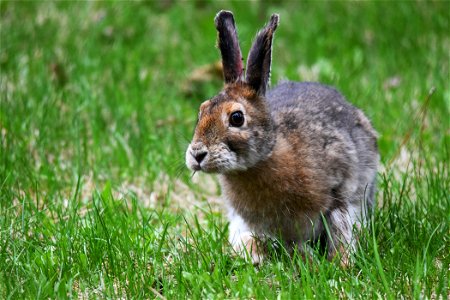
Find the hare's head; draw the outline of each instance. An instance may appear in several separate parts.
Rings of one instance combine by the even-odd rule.
[[[225,84],[225,88],[216,96],[201,104],[193,139],[186,152],[186,164],[191,170],[212,173],[226,173],[235,171],[246,170],[267,157],[273,148],[275,137],[274,137],[272,120],[265,99],[265,95],[270,77],[272,44],[273,36],[278,24],[279,19],[278,15],[274,14],[267,25],[259,32],[250,50],[247,63],[247,69],[244,78],[243,61],[232,13],[227,11],[220,11],[215,18],[215,25],[218,31],[218,46],[221,52]]]

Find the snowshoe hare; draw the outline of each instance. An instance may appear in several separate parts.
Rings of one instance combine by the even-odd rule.
[[[272,40],[280,19],[277,14],[272,15],[268,24],[258,33],[249,53],[245,73],[233,15],[230,11],[220,11],[215,18],[215,25],[218,31],[218,45],[222,58],[225,87],[218,95],[201,104],[193,139],[186,152],[186,164],[191,170],[219,174],[223,195],[229,211],[229,239],[235,250],[257,264],[263,259],[265,252],[261,242],[269,238],[280,238],[290,250],[297,246],[301,252],[306,242],[326,241],[326,255],[331,260],[337,255],[343,265],[348,264],[349,255],[355,247],[355,233],[367,217],[367,211],[373,206],[378,161],[377,136],[369,121],[361,111],[348,103],[342,95],[333,88],[317,83],[284,82],[272,89],[268,90],[271,68]]]

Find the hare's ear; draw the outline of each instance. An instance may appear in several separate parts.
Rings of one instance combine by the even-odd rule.
[[[247,64],[246,81],[259,95],[264,95],[266,91],[269,82],[271,69],[272,42],[274,33],[279,23],[279,14],[273,14],[268,24],[258,33],[249,53]]]
[[[221,52],[223,68],[224,79],[226,83],[231,83],[243,80],[243,67],[242,56],[237,35],[233,14],[231,12],[222,10],[215,16],[215,25],[218,32],[218,46]]]

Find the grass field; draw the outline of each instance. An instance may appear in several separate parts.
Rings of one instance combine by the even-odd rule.
[[[450,2],[295,2],[291,1],[213,2],[50,2],[1,2],[0,87],[1,106],[0,115],[0,299],[35,298],[277,298],[282,299],[315,298],[384,298],[448,299],[450,275],[450,181],[449,177],[450,131],[449,32]],[[287,78],[300,81],[318,81],[335,86],[353,103],[365,111],[380,134],[379,143],[382,161],[379,172],[378,207],[371,221],[370,229],[364,231],[352,267],[344,269],[318,255],[310,263],[278,253],[258,269],[234,256],[227,240],[227,229],[216,178],[204,175],[191,177],[184,163],[184,153],[193,132],[199,104],[220,89],[222,82],[207,73],[194,80],[201,66],[215,63],[220,57],[215,45],[214,16],[219,9],[234,10],[243,52],[247,53],[253,36],[273,12],[281,13],[281,22],[274,41],[272,83]]]

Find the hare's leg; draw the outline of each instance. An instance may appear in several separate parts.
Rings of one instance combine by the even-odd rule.
[[[251,259],[252,263],[256,265],[260,264],[263,260],[262,247],[259,238],[252,233],[248,226],[242,218],[230,208],[228,217],[230,222],[229,229],[229,241],[233,247],[233,248],[238,254],[247,259]]]
[[[354,234],[354,226],[358,228],[360,227],[360,216],[361,211],[359,207],[351,204],[345,207],[337,208],[330,212],[327,218],[326,228],[329,242],[328,247],[328,258],[332,259],[337,255],[340,257],[341,263],[344,267],[350,264],[350,254],[356,250],[356,237]]]

